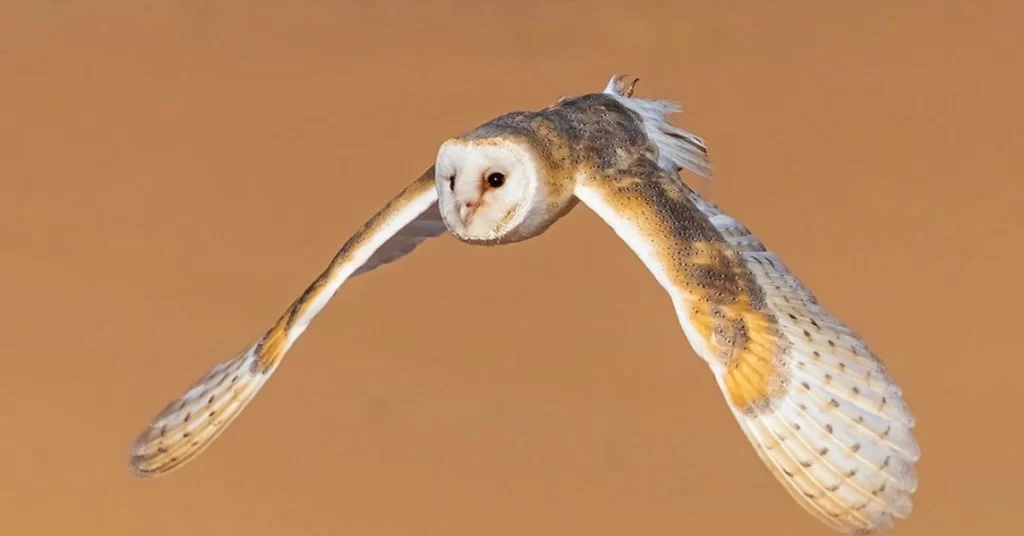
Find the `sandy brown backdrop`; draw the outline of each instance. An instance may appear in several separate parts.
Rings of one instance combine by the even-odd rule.
[[[218,442],[187,468],[159,480],[137,481],[127,473],[128,445],[155,412],[211,367],[250,343],[319,272],[352,230],[431,163],[441,140],[508,110],[542,107],[561,95],[598,91],[615,71],[640,75],[639,94],[682,101],[689,111],[677,121],[707,139],[718,178],[698,187],[760,235],[831,309],[867,338],[905,388],[923,450],[914,515],[897,529],[904,535],[1007,534],[1020,528],[1024,467],[1021,457],[1021,253],[1024,156],[1021,7],[931,2],[596,2],[584,7],[539,2],[109,1],[6,0],[0,3],[0,431],[0,534],[303,535],[829,534],[794,504],[764,468],[732,419],[706,367],[690,350],[661,288],[609,229],[584,208],[530,243],[492,249],[466,247],[445,236],[402,261],[351,281],[307,332],[265,390]]]

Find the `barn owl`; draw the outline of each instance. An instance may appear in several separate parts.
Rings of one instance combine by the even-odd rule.
[[[132,446],[130,466],[138,476],[160,476],[184,465],[211,444],[253,399],[306,328],[348,279],[404,257],[427,239],[449,233],[466,244],[501,245],[535,238],[581,203],[597,214],[639,259],[666,292],[691,350],[707,364],[734,418],[759,457],[794,500],[808,512],[840,533],[865,534],[886,531],[911,512],[920,450],[912,431],[916,423],[900,388],[864,340],[821,306],[813,294],[748,228],[690,189],[679,176],[684,170],[710,178],[710,165],[704,140],[669,122],[677,107],[673,102],[638,98],[623,76],[614,75],[601,92],[562,98],[540,110],[504,114],[441,144],[434,164],[387,203],[347,240],[328,266],[261,337],[239,355],[218,365],[159,413]]]

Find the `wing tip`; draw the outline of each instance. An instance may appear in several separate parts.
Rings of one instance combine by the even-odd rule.
[[[186,433],[175,440],[167,443],[162,443],[163,436],[156,437],[153,433],[155,427],[151,426],[148,430],[142,433],[132,444],[129,455],[128,466],[129,473],[138,478],[151,478],[166,475],[193,461],[213,443],[223,432],[227,424],[222,422],[220,426],[208,428],[206,433],[200,433],[196,436]],[[233,415],[237,417],[238,411]]]
[[[166,447],[157,446],[154,439],[156,428],[154,423],[141,432],[131,444],[127,469],[130,475],[137,478],[151,478],[170,472],[167,468],[168,463],[152,463],[168,450]],[[168,460],[172,465],[179,460],[175,457]]]
[[[166,473],[158,469],[154,469],[145,467],[145,462],[147,458],[144,456],[132,454],[127,465],[127,469],[129,476],[139,479],[151,479]]]
[[[132,442],[129,451],[128,470],[134,477],[149,478],[166,474],[190,462],[208,447],[243,410],[259,391],[271,372],[256,372],[252,370],[259,356],[251,348],[234,358],[216,365],[200,379],[193,382],[183,394],[166,404]]]

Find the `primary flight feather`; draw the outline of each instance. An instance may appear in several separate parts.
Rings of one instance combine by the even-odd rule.
[[[295,341],[347,279],[410,254],[423,240],[448,233],[469,244],[498,245],[535,238],[581,203],[597,214],[623,240],[668,294],[681,327],[693,351],[706,362],[733,415],[761,460],[800,506],[835,530],[856,535],[884,531],[911,513],[920,451],[912,432],[915,421],[896,382],[864,340],[818,304],[817,299],[750,230],[687,187],[678,174],[683,170],[709,177],[706,145],[700,138],[671,124],[667,117],[678,109],[670,102],[636,98],[622,76],[614,76],[601,93],[562,98],[543,110],[506,113],[442,144],[432,167],[393,198],[345,243],[327,268],[262,336],[238,356],[217,366],[158,414],[132,446],[131,469],[139,476],[163,475],[192,460],[218,437],[260,390]]]

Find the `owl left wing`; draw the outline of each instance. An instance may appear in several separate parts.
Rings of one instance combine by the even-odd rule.
[[[862,534],[890,529],[894,519],[909,516],[912,506],[910,497],[917,487],[915,464],[921,453],[911,430],[916,422],[904,402],[901,390],[860,337],[821,307],[810,291],[744,226],[704,200],[675,177],[651,163],[623,174],[579,178],[574,195],[608,224],[645,265],[670,296],[683,331],[695,352],[708,363],[731,411],[760,458],[789,493],[807,511],[837,531]]]
[[[427,171],[392,199],[351,236],[324,271],[291,305],[268,330],[247,349],[234,357],[218,364],[154,417],[132,445],[130,468],[135,475],[145,477],[166,474],[191,461],[216,440],[253,399],[272,375],[290,348],[346,280],[408,255],[425,240],[443,234],[447,229],[438,210],[433,165]]]

